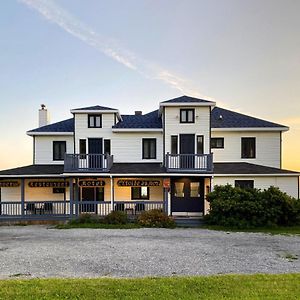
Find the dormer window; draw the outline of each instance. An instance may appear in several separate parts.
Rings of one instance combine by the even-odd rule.
[[[195,109],[180,109],[180,123],[194,123],[195,121]]]
[[[102,126],[102,115],[88,115],[88,128],[101,128]]]

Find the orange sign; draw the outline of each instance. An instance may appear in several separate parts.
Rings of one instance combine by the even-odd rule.
[[[170,189],[170,178],[164,178],[163,181],[163,187],[169,189]]]

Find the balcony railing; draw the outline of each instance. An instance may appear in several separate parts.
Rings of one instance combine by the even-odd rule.
[[[113,162],[113,157],[112,155],[104,154],[67,154],[65,155],[64,166],[64,172],[107,172],[111,169]]]
[[[187,171],[201,173],[201,172],[206,173],[212,172],[213,170],[213,158],[212,154],[173,154],[167,153],[166,155],[165,164],[167,171],[170,172],[176,171],[177,172],[185,172]]]

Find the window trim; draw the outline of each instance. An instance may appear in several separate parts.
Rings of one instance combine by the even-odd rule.
[[[244,159],[256,159],[256,137],[241,137],[241,158]],[[254,140],[254,155],[252,156],[245,156],[245,154],[243,152],[243,141],[246,140],[250,140],[248,139]]]
[[[224,149],[224,143],[225,145],[224,138],[225,137],[212,137],[211,140],[211,148],[214,149]],[[222,146],[218,147],[217,144],[215,148],[212,144],[212,140],[215,140],[213,139],[218,140],[218,139],[222,140]]]
[[[102,128],[102,114],[88,114],[88,128]],[[100,126],[96,126],[96,117],[100,117]],[[92,117],[93,118],[95,126],[91,126],[90,118]]]
[[[189,123],[187,124],[195,123],[195,109],[193,108],[183,108],[185,109],[180,109],[180,123],[184,123],[182,124]],[[192,111],[192,121],[189,121],[188,118],[188,111]],[[182,118],[182,113],[185,112],[186,114],[186,121],[183,121]]]
[[[157,159],[157,139],[155,138],[142,138],[142,159]],[[144,142],[147,140],[151,140],[155,141],[155,156],[153,157],[151,157],[151,152],[149,148],[149,157],[145,157],[144,152]],[[150,143],[149,144],[150,146]]]
[[[52,154],[53,161],[64,161],[64,156],[67,151],[67,146],[66,141],[53,141],[52,146],[52,152],[53,156]],[[65,153],[64,153],[62,158],[55,158],[55,144],[57,143],[64,144],[65,148]]]
[[[141,188],[143,187],[131,187],[131,200],[149,200],[150,198],[150,189],[149,187],[145,187],[147,188],[147,198],[141,197]],[[138,198],[133,196],[134,192],[133,194],[133,189],[135,188],[139,189],[139,193],[138,191],[139,196]]]

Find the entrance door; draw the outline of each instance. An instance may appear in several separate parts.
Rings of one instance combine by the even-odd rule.
[[[171,206],[172,212],[202,212],[203,214],[204,208],[204,178],[182,178],[180,179],[173,179],[171,185]]]
[[[97,213],[97,205],[99,201],[104,201],[104,187],[84,187],[82,188],[81,199],[82,203],[81,204],[81,212],[84,213],[89,213],[94,212],[92,213]],[[86,202],[88,203],[83,203]]]
[[[180,154],[195,154],[195,135],[193,134],[180,134]],[[184,169],[193,169],[194,167],[194,156],[186,155],[182,155],[180,161],[180,167]]]
[[[103,153],[102,144],[102,138],[89,138],[88,141],[88,153],[91,154],[90,156],[89,154],[89,168],[94,169],[101,169],[103,165],[102,158],[102,156],[98,155],[93,155],[94,154],[101,154]]]

